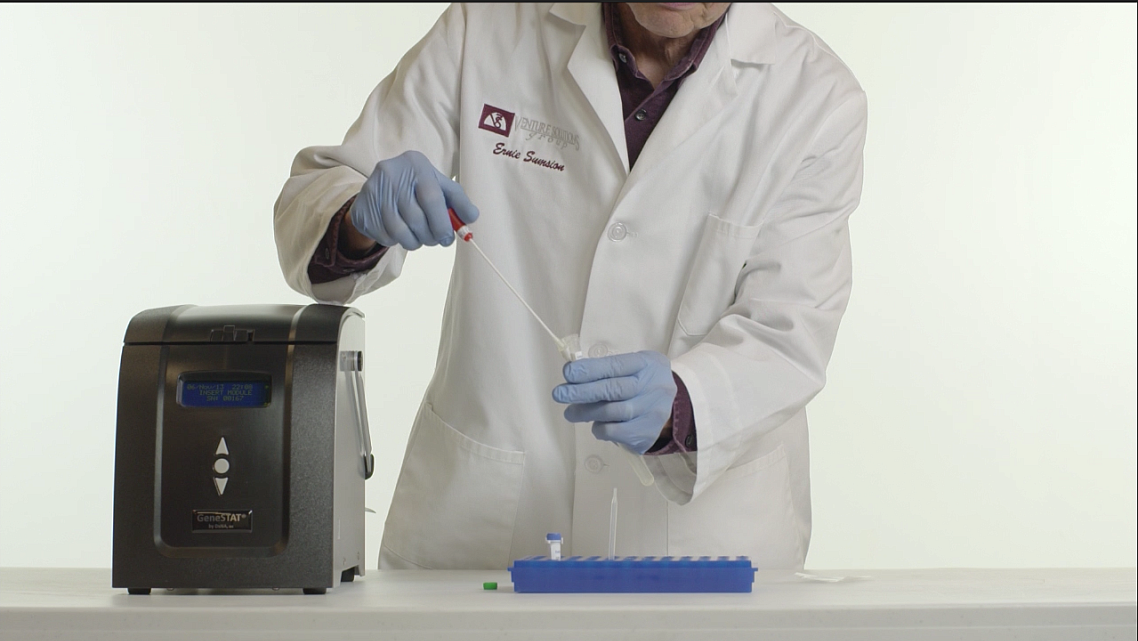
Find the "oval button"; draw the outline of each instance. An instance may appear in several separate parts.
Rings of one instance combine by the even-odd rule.
[[[220,458],[215,461],[213,468],[215,472],[219,474],[223,474],[227,473],[230,467],[228,460],[224,458]]]
[[[585,469],[590,472],[595,474],[601,472],[605,466],[603,459],[596,455],[590,455],[585,459],[584,464]]]
[[[589,348],[588,355],[593,358],[598,358],[606,356],[609,352],[607,347],[601,343],[597,343]]]
[[[619,222],[610,226],[608,233],[609,238],[614,241],[622,241],[627,235],[628,231],[625,224]]]

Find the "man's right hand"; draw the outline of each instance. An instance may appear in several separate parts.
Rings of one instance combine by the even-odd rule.
[[[385,247],[399,245],[408,250],[440,244],[448,247],[454,240],[454,233],[447,210],[452,207],[463,222],[471,223],[477,220],[479,213],[460,185],[439,172],[421,152],[409,151],[398,156],[379,162],[353,203],[347,218],[356,231]]]

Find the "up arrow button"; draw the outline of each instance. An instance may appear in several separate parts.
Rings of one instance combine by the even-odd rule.
[[[224,437],[223,436],[220,440],[215,453],[216,456],[225,456],[229,455],[229,451]]]
[[[219,496],[223,495],[227,484],[227,478],[221,477],[214,477],[214,481],[217,492]]]

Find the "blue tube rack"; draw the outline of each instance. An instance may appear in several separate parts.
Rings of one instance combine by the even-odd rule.
[[[531,556],[513,561],[509,568],[516,593],[645,593],[752,592],[755,570],[748,557],[618,557],[611,559],[597,556],[587,557],[574,556],[556,560],[546,556]]]

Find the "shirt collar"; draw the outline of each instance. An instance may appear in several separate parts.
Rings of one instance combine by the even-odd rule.
[[[665,81],[674,80],[696,70],[706,54],[716,33],[724,22],[731,8],[710,25],[702,29],[693,41],[687,53],[664,77]],[[622,53],[627,57],[629,65],[635,70],[634,56],[624,43],[620,14],[615,2],[603,2],[602,7],[603,21],[611,56],[615,64],[619,66],[623,62],[620,58]]]
[[[755,64],[773,64],[780,58],[779,41],[785,37],[786,30],[796,26],[769,3],[744,3],[733,3],[731,10],[727,12],[731,16],[722,23],[730,57],[739,62]],[[602,21],[600,14],[591,3],[555,3],[550,9],[549,14],[567,22],[580,26],[590,26]],[[601,30],[606,27],[601,23]]]

